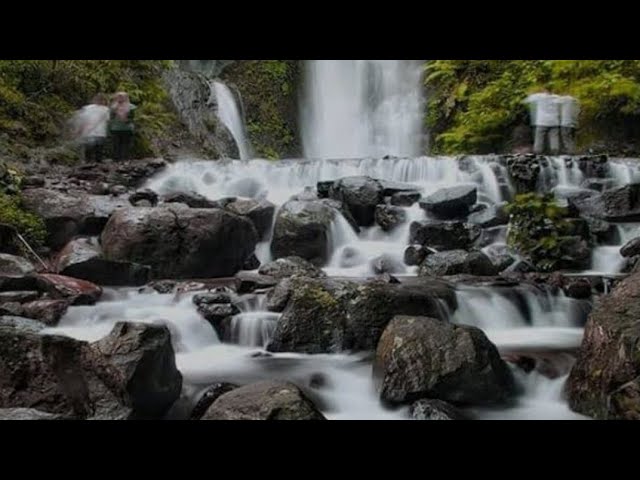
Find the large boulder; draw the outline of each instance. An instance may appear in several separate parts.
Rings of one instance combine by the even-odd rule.
[[[479,225],[482,228],[489,228],[508,224],[509,220],[509,217],[504,208],[504,205],[488,205],[486,208],[470,214],[467,220],[468,223]]]
[[[59,414],[77,418],[100,419],[128,419],[132,410],[126,403],[120,385],[118,375],[107,362],[86,343],[66,337],[59,336],[41,335],[36,327],[24,320],[8,322],[0,318],[0,408],[30,408],[53,414]],[[37,321],[32,323],[42,326]]]
[[[477,202],[477,186],[461,185],[459,186],[443,188],[424,198],[419,203],[421,207],[436,218],[446,220],[454,219],[463,217],[469,214],[470,208]]]
[[[380,382],[380,393],[383,400],[392,403],[409,403],[422,398],[438,399],[458,405],[489,405],[504,402],[514,393],[515,387],[513,376],[496,349],[481,330],[474,327],[455,325],[428,317],[396,316],[385,330],[377,346],[374,371]]]
[[[266,200],[242,199],[235,199],[227,204],[224,208],[234,214],[246,217],[253,223],[260,239],[264,240],[272,226],[275,209],[275,205]]]
[[[375,210],[375,221],[382,229],[382,230],[387,232],[392,230],[401,224],[405,222],[407,217],[406,212],[403,208],[387,205],[378,205]]]
[[[275,352],[327,353],[345,350],[374,350],[383,330],[395,315],[403,314],[408,315],[426,314],[440,318],[444,316],[443,303],[452,308],[456,307],[455,293],[452,287],[436,279],[408,278],[400,284],[374,280],[362,283],[336,279],[313,279],[293,276],[287,284],[280,284],[276,299],[271,296],[273,311],[282,308],[282,303],[287,302],[267,350]]]
[[[38,274],[33,277],[35,281],[38,291],[46,292],[50,298],[67,300],[74,305],[93,305],[101,296],[103,292],[102,288],[88,281],[60,275],[52,274]]]
[[[32,263],[26,259],[22,257],[8,254],[0,253],[0,275],[17,276],[26,275],[35,271],[35,269]]]
[[[335,182],[330,188],[329,197],[336,200],[342,201],[349,210],[359,226],[369,226],[373,225],[376,205],[383,203],[384,197],[384,190],[380,182],[369,177],[358,176],[360,177],[349,177],[343,178]]]
[[[284,204],[277,213],[271,244],[271,253],[275,259],[290,256],[297,256],[316,264],[320,265],[326,262],[330,252],[328,252],[330,232],[334,220],[339,213],[320,199],[316,201],[290,201]]]
[[[610,221],[636,221],[640,219],[640,183],[636,183],[605,191],[601,194],[581,199],[573,199],[569,202],[579,210],[581,216],[587,216],[594,217]]]
[[[153,277],[178,278],[198,277],[202,278],[231,276],[242,269],[244,262],[253,254],[258,238],[255,228],[249,220],[220,209],[200,209],[168,207],[156,208],[132,208],[119,210],[110,220],[104,230],[101,241],[106,259],[116,261],[126,261],[150,265]]]
[[[280,279],[297,275],[313,278],[319,278],[327,276],[323,271],[311,263],[304,259],[299,257],[292,256],[278,259],[261,266],[258,271],[259,274],[269,276]]]
[[[640,254],[640,236],[629,241],[622,246],[620,250],[621,255],[626,258],[633,257]]]
[[[42,188],[36,188],[23,191],[23,199],[25,208],[39,215],[44,219],[48,233],[47,245],[57,250],[62,247],[76,235],[99,235],[114,211],[119,208],[129,206],[128,199],[96,195],[89,195],[83,192],[65,193],[54,190]]]
[[[640,419],[640,357],[637,352],[640,341],[640,273],[634,273],[618,284],[609,295],[602,297],[590,314],[577,360],[568,379],[566,388],[568,393],[570,407],[575,411],[599,419]]]
[[[147,419],[160,418],[180,396],[182,385],[182,376],[176,367],[170,332],[166,326],[134,323],[118,322],[108,336],[92,344],[92,348],[100,353],[118,375],[119,384],[126,393],[127,403],[133,410],[132,414],[134,418]]]
[[[419,269],[419,275],[436,277],[463,274],[468,274],[480,276],[491,276],[496,275],[499,271],[499,267],[493,264],[487,255],[478,251],[472,252],[468,252],[464,250],[453,250],[434,253],[426,257]]]
[[[265,381],[234,389],[219,397],[208,409],[202,418],[204,420],[326,420],[322,414],[297,386],[289,382],[277,381]]]
[[[481,230],[479,226],[474,224],[452,221],[433,222],[427,221],[416,221],[411,224],[410,229],[410,244],[418,244],[440,250],[462,249],[469,248],[481,236]]]
[[[129,262],[109,260],[103,258],[101,247],[93,243],[89,239],[77,238],[68,243],[58,255],[57,260],[57,272],[63,275],[89,281],[100,285],[115,286],[139,286],[144,285],[149,281],[151,270],[149,266]]]

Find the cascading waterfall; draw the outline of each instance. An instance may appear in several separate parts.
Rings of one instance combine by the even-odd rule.
[[[220,120],[228,129],[236,142],[241,160],[248,160],[251,155],[251,147],[246,137],[243,119],[235,99],[230,89],[224,84],[218,81],[212,81],[210,84],[212,95],[214,95],[217,103],[217,113]]]
[[[307,63],[306,69],[305,100],[301,108],[303,145],[306,158],[356,158],[392,156],[418,157],[423,150],[423,106],[421,78],[421,61],[395,60],[312,60]]]

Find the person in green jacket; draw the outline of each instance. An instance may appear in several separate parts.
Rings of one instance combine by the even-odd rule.
[[[114,159],[121,161],[130,159],[130,153],[133,141],[134,127],[133,119],[136,106],[130,103],[128,94],[125,92],[119,92],[114,95],[114,100],[110,109],[110,121],[109,128],[112,139],[114,152]]]

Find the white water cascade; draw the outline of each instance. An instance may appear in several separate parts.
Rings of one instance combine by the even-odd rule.
[[[251,156],[251,147],[246,137],[243,119],[233,94],[229,88],[224,84],[218,81],[213,81],[210,85],[212,95],[214,95],[217,103],[217,113],[220,120],[228,129],[236,142],[241,160],[248,160]]]
[[[313,60],[306,63],[305,100],[301,107],[303,145],[306,158],[353,158],[382,157],[387,155],[417,157],[424,151],[423,130],[424,117],[421,78],[422,69],[420,61],[400,60]]]

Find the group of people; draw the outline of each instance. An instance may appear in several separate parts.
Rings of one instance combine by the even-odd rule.
[[[118,160],[128,160],[130,156],[134,131],[134,112],[136,107],[130,101],[127,92],[114,93],[109,106],[107,97],[103,94],[96,95],[89,104],[83,107],[74,117],[73,125],[75,138],[79,141],[83,149],[85,161],[101,161],[104,156],[108,137],[111,140],[113,159]]]
[[[523,101],[530,106],[531,123],[535,130],[534,141],[534,154],[575,154],[575,139],[579,113],[579,103],[575,98],[568,95],[560,95],[552,94],[549,90],[545,89],[529,96]]]

